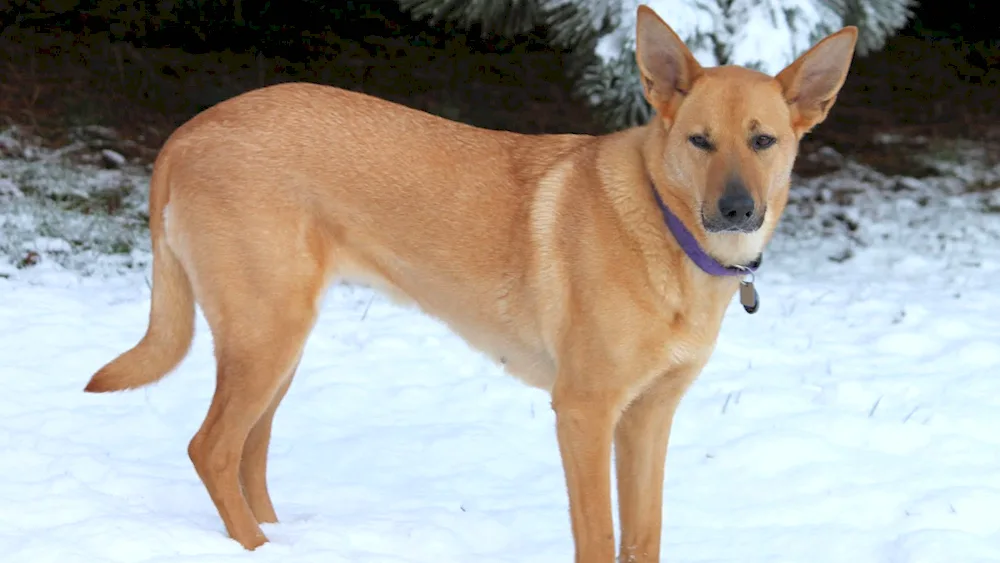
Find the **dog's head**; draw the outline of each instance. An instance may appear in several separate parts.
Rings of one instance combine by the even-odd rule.
[[[774,77],[738,66],[702,68],[675,32],[651,9],[641,5],[638,10],[636,54],[645,96],[656,112],[647,129],[649,134],[644,148],[648,171],[667,204],[705,245],[708,252],[724,263],[745,264],[758,257],[769,239],[786,204],[792,168],[802,136],[825,119],[845,80],[852,59],[858,30],[850,26],[828,36]]]

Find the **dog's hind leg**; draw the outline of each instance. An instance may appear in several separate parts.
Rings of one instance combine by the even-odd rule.
[[[250,432],[245,443],[240,470],[240,474],[247,500],[254,515],[259,523],[274,523],[278,521],[268,490],[266,480],[268,451],[273,420],[277,408],[287,392],[297,369],[298,362],[296,362],[285,381],[280,387],[270,405]]]
[[[217,377],[215,393],[205,421],[190,443],[189,452],[193,464],[216,506],[230,536],[249,550],[267,542],[258,524],[258,519],[274,517],[264,482],[264,461],[273,413],[290,382],[291,376],[315,317],[311,296],[297,296],[311,303],[294,303],[295,299],[281,299],[240,310],[240,319],[258,325],[254,331],[243,331],[232,318],[222,321],[222,326],[212,328],[216,339]],[[246,497],[241,472],[250,477]],[[243,457],[246,449],[251,456],[247,461]]]
[[[313,233],[300,231],[304,236],[279,240],[277,235],[266,243],[246,244],[248,240],[261,240],[258,233],[233,230],[201,240],[194,269],[194,285],[214,339],[217,368],[216,389],[205,420],[187,449],[195,468],[218,511],[230,536],[249,550],[267,542],[258,521],[274,521],[274,513],[265,485],[265,466],[271,423],[276,409],[288,387],[318,313],[320,295],[326,285],[325,266],[321,247]],[[290,233],[287,223],[267,229],[272,233]]]

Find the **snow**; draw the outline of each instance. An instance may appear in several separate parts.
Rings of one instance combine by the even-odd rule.
[[[299,562],[552,562],[573,557],[567,503],[548,396],[510,378],[434,320],[356,287],[332,287],[294,383],[276,417],[270,462],[270,488],[281,523],[264,527],[272,542],[250,554],[225,537],[222,523],[187,458],[186,444],[203,420],[213,388],[212,343],[202,317],[191,354],[175,373],[154,386],[123,394],[87,395],[81,390],[93,371],[135,342],[146,328],[149,292],[143,270],[81,276],[44,257],[66,249],[50,239],[39,244],[40,264],[0,274],[0,362],[5,393],[0,401],[0,557],[5,563],[294,561]],[[979,162],[974,151],[938,165],[942,174],[928,178],[893,178],[849,162],[826,176],[797,180],[788,212],[757,279],[762,309],[751,317],[733,300],[712,361],[680,405],[667,462],[663,555],[673,562],[968,563],[1000,560],[1000,432],[1000,291],[1000,216],[989,206],[996,193],[966,191],[973,181],[995,180],[1000,169]]]

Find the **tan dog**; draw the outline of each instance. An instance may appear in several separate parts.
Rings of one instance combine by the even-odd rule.
[[[150,322],[142,341],[94,374],[86,391],[103,392],[144,386],[163,377],[185,357],[192,339],[195,303],[201,306],[214,337],[218,384],[207,416],[188,452],[231,537],[250,550],[267,541],[258,523],[277,521],[264,478],[272,418],[294,375],[324,291],[336,279],[368,284],[400,301],[415,303],[530,385],[551,391],[578,562],[612,562],[616,553],[610,496],[611,456],[614,444],[620,503],[620,561],[659,561],[665,456],[674,408],[712,354],[724,313],[741,283],[739,275],[723,275],[758,260],[783,211],[800,137],[825,118],[848,73],[858,31],[850,26],[823,40],[774,78],[740,67],[701,68],[677,35],[651,10],[641,6],[637,17],[637,58],[646,95],[657,114],[647,125],[599,137],[576,135],[525,135],[477,129],[361,94],[318,85],[284,84],[246,93],[208,109],[174,132],[157,159],[151,182],[150,225],[154,255]]]

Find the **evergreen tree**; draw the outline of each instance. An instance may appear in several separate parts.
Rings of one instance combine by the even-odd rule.
[[[689,46],[702,65],[740,64],[774,74],[822,37],[846,25],[856,25],[859,29],[858,52],[862,54],[881,48],[886,39],[906,24],[916,0],[644,0],[455,0],[396,0],[416,18],[428,17],[437,21],[447,20],[463,26],[481,25],[484,33],[517,34],[541,25],[549,28],[553,44],[574,49],[580,62],[578,90],[601,114],[611,127],[618,128],[645,122],[651,111],[643,97],[634,58],[634,32],[636,8],[641,3],[648,4],[664,18]]]

